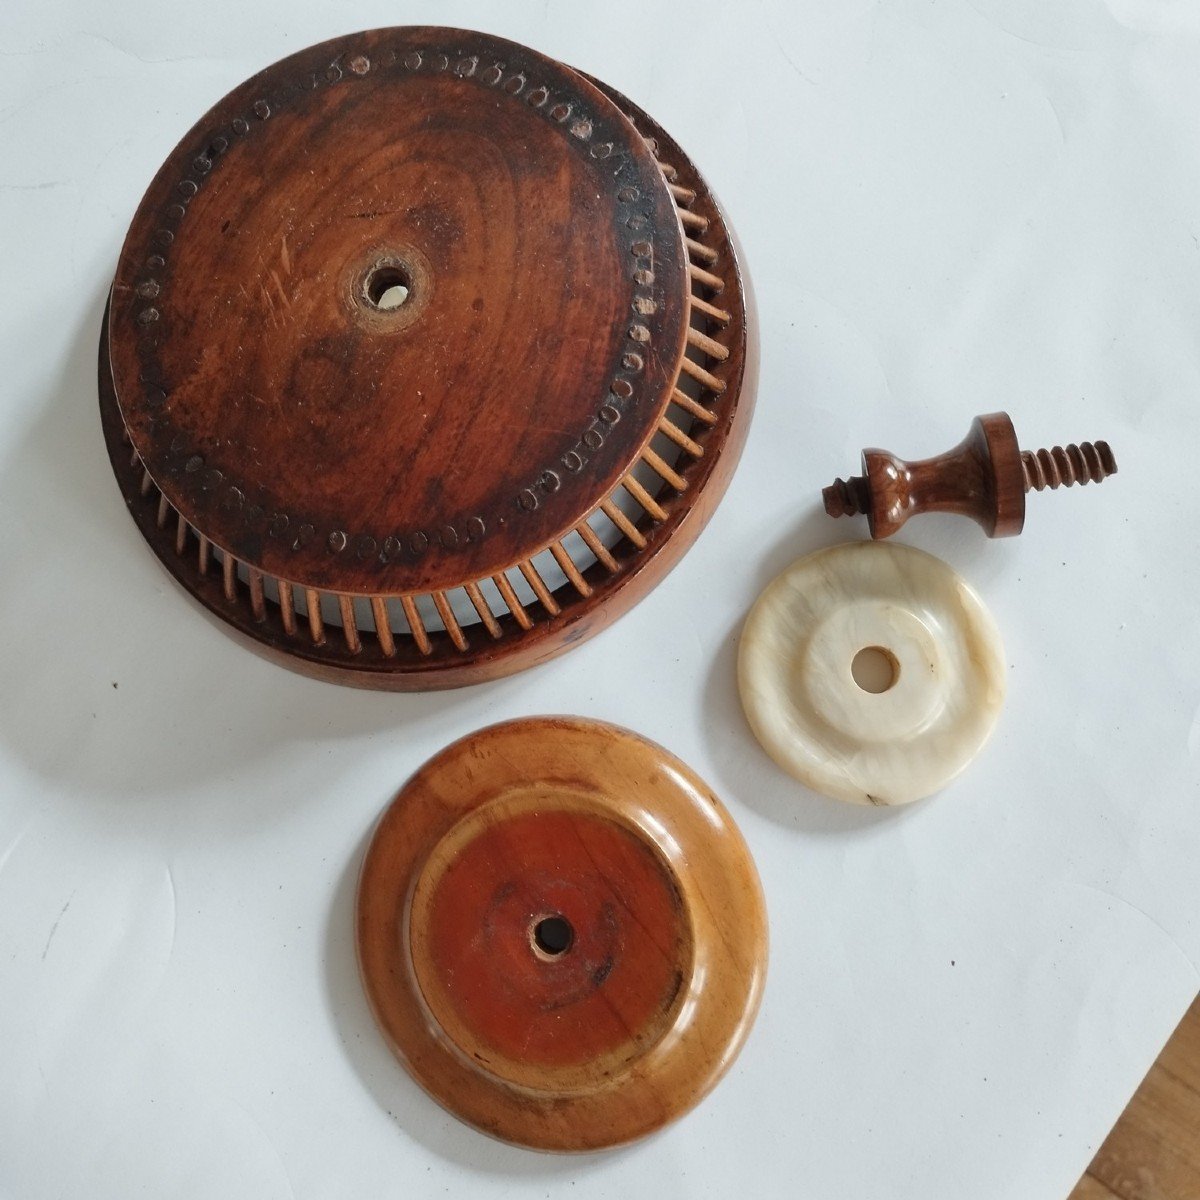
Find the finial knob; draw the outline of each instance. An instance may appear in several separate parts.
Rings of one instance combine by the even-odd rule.
[[[908,462],[885,450],[870,447],[862,451],[862,475],[836,481],[823,490],[824,507],[830,516],[866,514],[873,539],[890,537],[913,515],[940,511],[957,513],[975,520],[990,537],[1016,536],[1023,529],[1026,491],[1098,482],[1117,471],[1115,459],[1106,441],[1021,452],[1009,414],[1001,412],[976,417],[965,439],[954,448],[933,458]]]

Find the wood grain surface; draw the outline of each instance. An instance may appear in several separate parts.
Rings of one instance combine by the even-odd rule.
[[[866,513],[872,538],[890,537],[910,519],[923,513],[942,512],[968,517],[980,525],[989,537],[1015,536],[1023,530],[1027,492],[1098,482],[1117,472],[1115,457],[1106,441],[1086,442],[1022,452],[1009,414],[1001,412],[976,417],[962,443],[932,458],[909,462],[886,450],[871,448],[862,450],[862,475],[838,480],[821,492],[827,513],[835,517]]]
[[[1073,1200],[1200,1200],[1200,998],[1195,1000],[1072,1194]]]
[[[1025,510],[1025,486],[1019,447],[1011,419],[1006,412],[975,417],[965,439],[950,450],[925,460],[907,461],[886,450],[868,447],[862,451],[862,475],[846,481],[839,480],[822,492],[827,513],[834,516],[866,513],[872,538],[891,537],[910,517],[929,512],[947,512],[969,517],[980,525],[989,536],[1012,536],[1022,532]]]
[[[722,805],[691,769],[661,748],[617,727],[571,718],[539,718],[493,726],[459,741],[429,762],[406,784],[380,822],[363,863],[357,906],[357,943],[364,986],[382,1031],[409,1071],[436,1100],[476,1128],[521,1145],[557,1151],[595,1150],[641,1137],[692,1108],[730,1066],[754,1021],[765,974],[767,926],[760,885],[746,845]]]
[[[421,27],[360,33],[300,52],[251,78],[209,111],[166,160],[138,209],[123,249],[102,336],[98,383],[110,456],[134,517],[169,570],[214,613],[284,660],[329,679],[402,689],[470,683],[541,661],[597,631],[637,600],[687,548],[724,490],[746,433],[754,376],[741,271],[723,216],[689,159],[636,106],[581,74],[525,48],[478,33]]]

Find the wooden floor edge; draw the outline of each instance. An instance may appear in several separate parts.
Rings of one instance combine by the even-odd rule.
[[[1194,1000],[1067,1200],[1198,1200],[1200,1196],[1200,994]]]

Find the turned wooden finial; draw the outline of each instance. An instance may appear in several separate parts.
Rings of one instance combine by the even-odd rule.
[[[1101,481],[1118,470],[1107,442],[1072,444],[1034,451],[1020,451],[1011,418],[1003,412],[976,417],[965,439],[951,450],[929,459],[908,462],[885,450],[870,447],[862,451],[862,475],[843,480],[839,478],[822,492],[826,512],[832,517],[866,513],[873,539],[885,538],[896,532],[911,516],[927,512],[950,512],[973,518],[990,537],[1016,536],[1023,529],[1026,491]]]

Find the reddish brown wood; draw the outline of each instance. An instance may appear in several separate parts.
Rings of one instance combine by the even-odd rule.
[[[481,831],[445,866],[426,908],[429,965],[443,985],[431,1005],[446,1005],[445,1023],[460,1022],[484,1043],[511,1060],[552,1067],[583,1063],[619,1051],[633,1030],[656,1029],[670,1010],[691,957],[690,933],[680,921],[678,894],[654,850],[631,831],[602,816],[554,810],[523,813]],[[562,925],[558,942],[552,940],[554,922]],[[636,918],[637,936],[626,923]]]
[[[936,457],[910,463],[885,450],[870,448],[862,450],[862,475],[837,481],[822,491],[826,512],[833,517],[866,513],[872,538],[885,538],[896,532],[910,517],[927,512],[951,512],[974,519],[990,537],[1016,536],[1023,529],[1026,491],[1100,481],[1117,470],[1114,456],[1106,442],[1074,444],[1035,452],[1021,452],[1009,414],[995,413],[975,418],[966,438],[958,446]]]
[[[169,156],[135,215],[118,268],[101,343],[100,401],[115,470],[142,531],[175,576],[219,616],[268,649],[319,675],[389,688],[447,686],[504,674],[548,657],[601,628],[642,595],[688,547],[723,490],[741,447],[753,394],[741,274],[724,220],[695,168],[636,106],[559,63],[497,38],[443,28],[377,30],[313,47],[262,72],[217,104]],[[201,568],[193,537],[222,560],[222,591]],[[388,307],[391,285],[408,288],[403,304]],[[703,262],[708,282],[689,275],[689,260]],[[144,520],[139,494],[156,509]],[[299,607],[284,615],[281,593]]]
[[[417,1081],[460,1118],[498,1137],[547,1150],[588,1150],[633,1140],[674,1119],[704,1096],[734,1060],[755,1017],[766,966],[766,920],[759,883],[747,847],[721,803],[687,766],[661,748],[617,727],[571,718],[538,718],[496,725],[464,738],[431,760],[406,784],[380,822],[364,860],[357,901],[357,946],[364,985],[383,1034]]]

